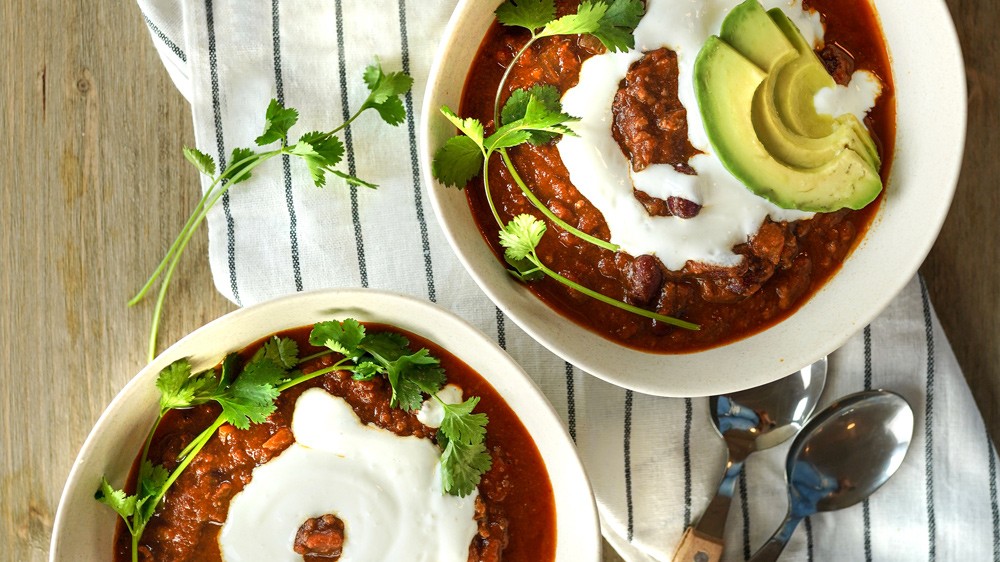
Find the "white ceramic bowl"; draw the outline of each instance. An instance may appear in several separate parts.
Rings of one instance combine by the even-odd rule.
[[[943,0],[874,0],[889,50],[895,83],[897,107],[896,151],[885,198],[867,234],[837,274],[789,319],[751,337],[706,351],[675,355],[649,354],[620,346],[560,316],[508,275],[487,246],[471,216],[464,192],[441,185],[430,174],[431,156],[455,130],[438,112],[441,105],[458,108],[466,75],[499,1],[462,0],[450,21],[429,78],[424,99],[420,146],[424,177],[434,209],[456,254],[485,293],[526,332],[564,359],[609,382],[644,393],[668,396],[695,396],[717,394],[767,383],[804,367],[841,346],[853,334],[869,323],[910,280],[931,248],[949,208],[960,169],[966,127],[966,84],[962,56],[953,23]]]
[[[200,328],[173,345],[136,375],[105,410],[87,439],[72,468],[57,510],[50,549],[50,561],[111,560],[116,514],[93,498],[103,474],[116,484],[124,481],[155,415],[159,397],[154,384],[160,369],[180,358],[189,357],[196,372],[217,364],[227,352],[238,350],[272,333],[321,321],[351,317],[363,321],[391,324],[423,336],[454,353],[488,381],[513,409],[534,439],[550,476],[557,510],[557,561],[600,561],[601,546],[598,519],[591,488],[572,442],[556,413],[524,371],[498,346],[457,316],[425,301],[390,293],[358,289],[334,290],[297,294],[233,312]]]

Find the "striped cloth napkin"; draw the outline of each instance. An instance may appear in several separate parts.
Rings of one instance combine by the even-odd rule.
[[[378,190],[350,189],[334,181],[324,189],[315,188],[303,167],[271,161],[227,196],[209,216],[210,264],[218,290],[241,307],[292,292],[330,287],[370,287],[412,294],[450,309],[492,336],[531,374],[562,416],[579,448],[596,493],[605,537],[627,561],[669,560],[685,527],[697,518],[714,491],[724,463],[724,446],[710,425],[706,399],[667,399],[642,395],[611,386],[556,358],[503,316],[479,290],[452,253],[432,213],[419,175],[415,134],[422,115],[417,114],[431,60],[456,0],[137,0],[152,38],[175,84],[191,103],[197,146],[224,163],[234,147],[251,145],[261,129],[264,109],[271,97],[299,110],[302,118],[293,133],[333,127],[354,111],[367,94],[360,71],[377,56],[388,70],[403,69],[417,80],[405,100],[407,120],[395,129],[366,114],[345,132],[346,170],[380,185]],[[833,355],[825,401],[865,388],[888,388],[903,394],[917,412],[916,438],[899,473],[867,503],[843,511],[813,516],[797,529],[782,560],[861,561],[1000,560],[1000,514],[997,495],[996,454],[920,279],[914,279],[875,322]],[[785,446],[753,455],[748,461],[729,520],[726,560],[743,560],[769,537],[787,507],[783,478]]]

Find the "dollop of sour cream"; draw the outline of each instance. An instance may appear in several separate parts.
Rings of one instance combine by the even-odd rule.
[[[847,114],[852,114],[863,123],[866,115],[874,106],[876,101],[882,90],[882,84],[876,76],[867,70],[858,70],[853,73],[851,79],[847,85],[836,85],[831,88],[824,88],[818,91],[813,100],[816,111],[821,114],[836,116]]]
[[[813,217],[813,213],[783,209],[753,194],[725,168],[710,145],[695,97],[692,77],[695,59],[708,37],[719,32],[723,19],[739,0],[648,0],[646,14],[635,31],[636,48],[624,53],[607,53],[589,58],[582,66],[578,84],[563,94],[563,111],[582,119],[571,126],[578,136],[563,136],[557,146],[572,182],[585,197],[601,211],[609,227],[612,241],[631,255],[654,254],[671,270],[681,270],[688,260],[721,266],[738,265],[742,258],[731,250],[735,245],[746,242],[768,216],[777,221],[792,221]],[[667,47],[677,53],[679,70],[678,97],[687,111],[689,141],[702,153],[688,160],[697,176],[682,175],[669,165],[654,164],[635,174],[611,133],[611,105],[619,84],[632,64],[645,52]],[[686,219],[650,216],[633,195],[633,186],[655,197],[678,196],[703,205],[697,217]],[[821,44],[824,30],[818,13],[804,10],[800,0],[761,0],[765,9],[780,7],[813,46]],[[855,101],[850,108],[866,112],[875,103],[873,98],[867,108],[858,108]],[[834,102],[823,109],[838,112],[843,110]]]
[[[439,465],[440,450],[428,439],[401,437],[376,426],[363,424],[347,402],[318,388],[306,390],[296,402],[291,429],[297,441],[277,457],[255,469],[248,485],[233,499],[218,541],[225,562],[266,561],[270,562],[301,561],[303,557],[292,550],[296,531],[307,519],[333,513],[345,523],[345,539],[340,562],[360,562],[376,560],[403,560],[421,562],[466,562],[470,543],[478,530],[473,511],[477,491],[463,498],[442,493]]]

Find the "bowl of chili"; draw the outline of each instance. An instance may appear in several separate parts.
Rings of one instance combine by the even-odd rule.
[[[521,90],[541,85],[556,88],[556,99],[575,85],[586,60],[606,50],[591,37],[545,36],[541,25],[533,32],[499,23],[493,11],[502,3],[460,2],[446,30],[426,87],[419,143],[425,180],[434,210],[455,253],[480,287],[502,311],[540,343],[564,359],[609,382],[644,393],[668,396],[698,396],[729,392],[769,382],[805,366],[830,353],[870,322],[909,281],[930,249],[948,212],[960,169],[965,136],[966,88],[960,46],[945,3],[939,0],[923,0],[903,5],[886,0],[839,2],[812,0],[804,4],[827,35],[816,51],[835,80],[859,68],[881,79],[881,96],[864,120],[881,152],[883,193],[864,209],[817,214],[810,221],[768,219],[733,252],[748,258],[750,273],[773,252],[777,265],[758,284],[745,269],[733,277],[688,262],[674,271],[660,264],[648,276],[650,256],[634,256],[581,242],[563,227],[567,224],[604,241],[613,240],[602,216],[574,187],[555,146],[560,131],[493,155],[486,168],[493,200],[484,197],[482,173],[461,190],[436,159],[457,130],[467,133],[460,119],[474,118],[485,125],[485,137],[509,122],[498,111]],[[555,273],[613,299],[641,304],[651,312],[666,311],[698,325],[699,331],[687,331],[604,304],[553,277],[524,282],[507,261],[499,230],[520,214],[534,215],[546,229],[535,249],[537,258]],[[652,276],[663,286],[646,296],[631,281]],[[575,12],[578,2],[558,2],[555,17]],[[617,109],[607,107],[607,127],[616,127]],[[615,150],[605,158],[629,160]],[[628,74],[619,85],[619,97],[627,88]],[[507,68],[529,41],[513,69]],[[670,220],[687,211],[678,206]],[[458,118],[446,119],[441,113],[455,112]]]
[[[186,358],[193,373],[239,356],[245,362],[275,334],[297,343],[298,355],[304,357],[294,373],[330,371],[330,353],[311,345],[309,330],[315,323],[356,319],[369,333],[407,337],[411,351],[421,346],[438,359],[450,384],[458,384],[466,394],[480,397],[474,411],[487,414],[485,446],[493,461],[476,489],[477,532],[470,547],[470,560],[526,559],[541,560],[599,560],[601,544],[596,509],[588,481],[567,431],[536,385],[506,353],[464,321],[435,305],[402,295],[361,289],[302,293],[235,311],[194,331],[161,354],[134,377],[105,410],[80,451],[64,489],[55,520],[49,560],[129,560],[129,532],[111,509],[94,499],[103,477],[116,486],[135,479],[138,454],[160,407],[161,372]],[[220,559],[220,526],[242,494],[255,482],[258,468],[270,466],[294,446],[276,441],[287,441],[291,407],[307,396],[321,388],[349,403],[363,423],[412,438],[434,439],[434,433],[411,413],[387,406],[396,392],[380,377],[360,381],[341,370],[335,370],[282,392],[275,400],[276,408],[266,419],[243,430],[224,422],[167,493],[138,543],[140,559],[187,559],[184,551],[205,559]],[[191,443],[190,434],[202,430],[221,410],[207,405],[171,410],[158,424],[146,458],[173,471],[179,443]],[[318,514],[298,529],[322,544],[322,530],[338,522],[335,516]],[[340,521],[340,541],[347,546],[360,521]],[[231,457],[225,445],[236,435],[239,445]],[[420,522],[424,511],[396,514]],[[291,423],[291,431],[299,441],[299,430]]]

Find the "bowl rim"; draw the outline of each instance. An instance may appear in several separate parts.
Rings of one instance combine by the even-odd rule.
[[[624,347],[586,329],[542,303],[526,287],[505,273],[476,227],[470,230],[471,216],[465,220],[457,209],[455,190],[444,187],[433,176],[430,163],[440,140],[454,133],[443,119],[436,118],[442,104],[457,108],[469,66],[454,61],[470,60],[481,44],[482,33],[471,40],[465,36],[480,31],[486,9],[482,3],[460,0],[433,62],[423,97],[423,116],[418,137],[422,174],[433,208],[447,240],[468,273],[499,309],[535,340],[566,361],[607,382],[641,393],[661,396],[688,397],[727,393],[766,383],[803,368],[835,350],[872,321],[909,282],[929,252],[943,224],[954,195],[962,163],[966,133],[967,108],[965,71],[958,35],[944,0],[924,0],[907,4],[908,18],[883,16],[901,11],[889,0],[872,0],[888,47],[896,91],[896,148],[885,196],[868,231],[842,265],[841,269],[788,318],[758,333],[724,345],[695,353],[659,354]],[[927,151],[928,139],[920,146],[936,167],[930,188],[900,192],[900,186],[920,175],[902,168],[910,163],[904,150],[914,144],[913,123],[901,128],[901,117],[910,118],[909,107],[923,102],[916,93],[927,93],[927,87],[901,92],[899,86],[914,81],[918,73],[900,70],[916,56],[909,51],[932,49],[941,72],[923,81],[935,85],[933,95],[948,102],[938,120],[924,115],[925,124],[942,129],[940,134],[922,136],[951,142],[944,150]],[[906,234],[908,247],[885,260],[885,235],[873,238],[872,233],[898,227],[904,212],[920,223]],[[847,284],[844,278],[865,266],[885,272],[872,295],[864,293],[865,283],[859,278]],[[843,316],[830,302],[846,301],[853,314]],[[757,348],[770,346],[777,340],[782,346],[764,356]],[[912,192],[917,191],[926,199],[924,208],[917,205]],[[902,29],[922,29],[921,35],[903,33]],[[454,66],[464,67],[456,79]]]
[[[115,445],[129,453],[124,458],[126,476],[140,447],[127,447],[110,436],[114,427],[123,424],[121,413],[132,411],[131,417],[142,419],[146,429],[155,415],[155,377],[163,367],[181,357],[190,357],[193,369],[206,368],[218,363],[225,354],[282,330],[309,325],[323,319],[352,316],[362,321],[390,324],[422,336],[448,350],[475,370],[501,395],[532,436],[549,474],[556,508],[556,560],[599,560],[601,552],[600,531],[596,502],[587,474],[570,435],[553,407],[537,385],[507,353],[464,319],[436,304],[396,292],[356,288],[338,288],[297,293],[233,311],[202,326],[182,338],[141,369],[118,393],[102,413],[76,456],[58,503],[49,546],[49,560],[72,560],[79,556],[79,537],[94,536],[73,531],[77,506],[91,507],[81,500],[86,498],[108,516],[95,517],[117,522],[117,516],[94,500],[85,480],[92,477],[95,485],[107,470],[107,454]],[[245,343],[239,346],[221,345],[205,341],[228,331],[235,332],[231,338]],[[136,408],[132,400],[154,397]],[[107,539],[109,558],[112,539],[109,532]],[[299,316],[307,318],[296,323],[294,318]],[[294,316],[281,311],[296,310]],[[92,524],[96,529],[107,521]]]

